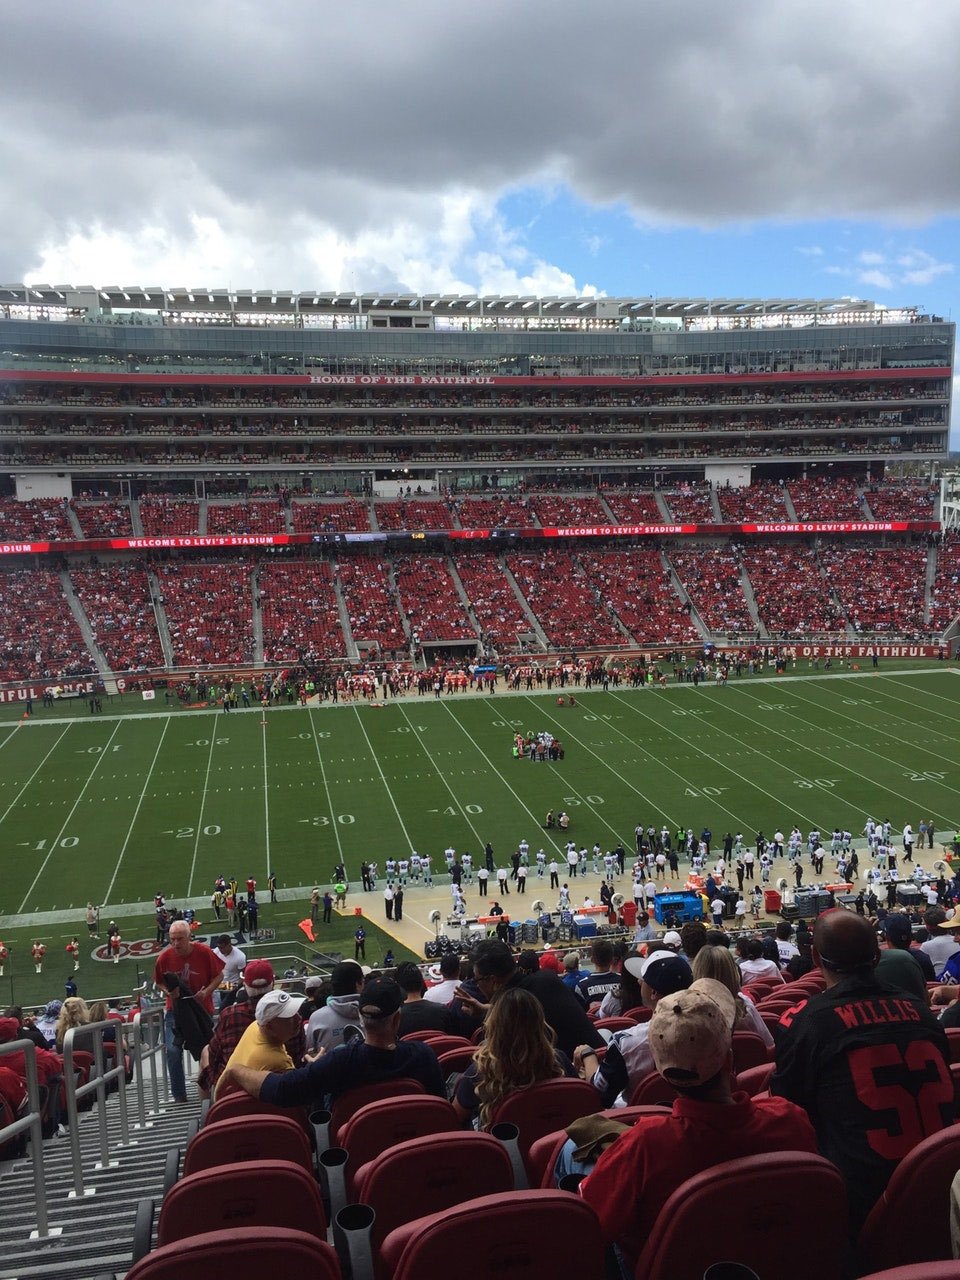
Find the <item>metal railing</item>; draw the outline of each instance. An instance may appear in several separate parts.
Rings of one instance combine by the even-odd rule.
[[[42,1146],[42,1111],[40,1099],[36,1057],[36,1046],[32,1040],[22,1039],[0,1045],[0,1059],[17,1052],[23,1052],[25,1057],[27,1080],[28,1110],[14,1121],[0,1129],[0,1145],[23,1134],[29,1134],[29,1149],[33,1172],[33,1186],[36,1211],[36,1228],[31,1233],[31,1239],[41,1239],[60,1234],[62,1229],[49,1227],[48,1220]]]
[[[126,1097],[127,1024],[115,1019],[100,1021],[68,1029],[63,1044],[64,1071],[68,1124],[73,1170],[73,1188],[68,1198],[81,1198],[95,1194],[95,1188],[84,1188],[83,1166],[78,1119],[78,1103],[87,1096],[95,1095],[100,1157],[93,1167],[96,1172],[117,1167],[118,1161],[111,1161],[107,1127],[106,1101],[110,1084],[116,1080],[119,1096],[120,1148],[130,1146],[130,1133]],[[90,1077],[84,1085],[78,1085],[76,1078],[75,1053],[81,1049],[77,1041],[92,1041],[94,1064]],[[115,1065],[109,1069],[105,1067],[104,1032],[115,1028]]]
[[[138,1120],[135,1128],[142,1129],[148,1128],[151,1121],[147,1117],[155,1117],[163,1112],[159,1082],[162,1076],[164,1097],[169,1096],[168,1064],[165,1051],[164,1028],[164,1006],[160,1004],[137,1014],[133,1020],[134,1082],[137,1093]],[[146,1105],[146,1081],[149,1074],[152,1096],[152,1105],[148,1113]],[[161,1066],[158,1073],[157,1058]],[[151,1070],[145,1070],[148,1062]]]

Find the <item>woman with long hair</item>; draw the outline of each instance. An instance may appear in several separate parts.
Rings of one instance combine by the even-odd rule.
[[[56,1025],[56,1047],[58,1052],[62,1052],[65,1036],[70,1029],[90,1023],[90,1014],[86,1001],[80,997],[70,997],[63,1002]]]
[[[734,996],[737,1012],[736,1030],[745,1030],[756,1033],[769,1049],[774,1043],[772,1035],[749,996],[742,991],[740,970],[731,952],[726,947],[708,946],[699,951],[692,965],[694,979],[711,978],[723,984]]]
[[[540,1003],[526,990],[508,987],[491,1002],[485,1023],[485,1037],[475,1052],[473,1064],[466,1070],[458,1083],[453,1103],[460,1120],[471,1120],[477,1128],[487,1129],[499,1104],[512,1093],[550,1079],[572,1073],[572,1065],[555,1049],[555,1034],[545,1021]]]

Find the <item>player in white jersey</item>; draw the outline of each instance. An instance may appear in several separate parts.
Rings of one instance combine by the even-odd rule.
[[[536,854],[536,872],[539,879],[544,878],[546,867],[546,854],[544,848],[539,848]]]
[[[604,874],[608,882],[613,878],[617,867],[617,862],[613,853],[608,851],[604,854],[603,858]]]
[[[421,866],[425,885],[432,885],[431,859],[429,854],[425,854],[421,856]]]
[[[456,852],[454,847],[450,846],[444,850],[444,857],[447,871],[449,872],[455,862]]]
[[[408,882],[410,869],[410,861],[406,858],[402,858],[398,860],[397,869],[400,886],[406,886]]]
[[[397,862],[393,857],[385,859],[385,871],[387,882],[391,884],[395,883],[397,872]]]
[[[422,876],[422,868],[420,855],[416,851],[412,851],[410,857],[410,869],[413,880],[419,882]]]
[[[518,849],[521,863],[528,866],[529,858],[529,844],[524,838],[519,842]]]
[[[469,884],[473,884],[473,861],[472,856],[469,852],[465,852],[462,856],[461,861],[461,865],[464,881]]]
[[[599,872],[601,856],[601,846],[596,842],[592,849],[592,869],[594,874],[598,874]]]

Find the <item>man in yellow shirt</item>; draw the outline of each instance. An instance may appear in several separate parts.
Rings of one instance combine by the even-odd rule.
[[[261,997],[257,1003],[255,1019],[244,1032],[227,1063],[227,1071],[234,1066],[243,1066],[275,1072],[286,1072],[294,1069],[294,1064],[286,1048],[286,1042],[296,1035],[300,1025],[300,1009],[304,998],[281,990],[274,990]],[[219,1082],[214,1097],[221,1096]]]

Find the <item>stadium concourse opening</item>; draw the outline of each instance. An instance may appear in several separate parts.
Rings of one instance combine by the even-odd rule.
[[[953,1108],[946,1028],[932,1023],[931,998],[955,1014],[955,923],[957,639],[960,597],[957,484],[946,467],[955,326],[917,309],[838,299],[533,298],[109,288],[96,290],[0,286],[0,828],[5,850],[0,983],[9,984],[10,1014],[0,1022],[0,1154],[18,1154],[17,1112],[34,1115],[37,1161],[12,1166],[0,1241],[13,1275],[37,1272],[23,1215],[83,1240],[75,1280],[105,1251],[77,1212],[88,1182],[130,1175],[126,1131],[107,1124],[129,1101],[100,1099],[89,1123],[77,1112],[97,1091],[97,1053],[132,1079],[131,1110],[149,1149],[177,1148],[201,1094],[232,1061],[208,1118],[244,1113],[243,1126],[203,1125],[180,1168],[175,1154],[155,1243],[176,1249],[175,1206],[217,1179],[197,1169],[235,1128],[258,1154],[264,1206],[287,1203],[275,1155],[299,1162],[297,1222],[322,1237],[340,1191],[392,1213],[374,1178],[402,1160],[406,1185],[439,1150],[488,1166],[503,1231],[515,1181],[553,1187],[556,1159],[584,1168],[561,1130],[609,1103],[670,1104],[700,1124],[721,1111],[744,1121],[723,1140],[766,1194],[810,1195],[820,1239],[844,1239],[851,1221],[833,1161],[847,1173],[861,1259],[913,1262],[948,1253],[947,1225],[916,1215],[891,1165],[917,1169],[929,1202],[946,1205]],[[851,1062],[853,1024],[896,1053],[898,1097],[924,1096],[877,1155],[862,1135],[810,1128],[830,1008],[857,982],[841,1015]],[[561,1212],[593,1260],[601,1238],[662,1253],[682,1275],[694,1240],[636,1239],[612,1219],[617,1156],[590,1173],[580,1202],[531,1191],[524,1216]],[[386,1048],[427,1093],[352,1112]],[[671,1009],[695,1019],[703,1053],[651,1052],[647,1028]],[[351,1154],[343,1187],[332,1170],[321,1205],[309,1147],[337,1141]],[[919,1224],[903,1259],[869,1210],[889,1181],[890,1215]],[[850,1116],[875,1106],[874,1058],[843,1081]],[[529,1098],[514,1088],[509,1049],[522,1042],[539,1071]],[[612,1150],[633,1152],[670,1118],[654,1110]],[[665,1188],[708,1194],[673,1157],[661,1161]],[[513,1159],[486,1134],[456,1129],[516,1121]],[[762,1251],[762,1232],[740,1201],[736,1238]],[[301,1074],[248,1072],[303,1064],[314,1042],[332,1050]],[[292,1111],[281,1121],[258,1120],[260,1090]],[[305,1139],[307,1096],[333,1113]],[[781,1147],[808,1179],[798,1188],[769,1152]],[[393,1268],[411,1244],[391,1235],[378,1265]],[[892,1004],[867,970],[875,958],[898,988]],[[309,999],[303,1028],[274,984]],[[181,1042],[208,1056],[184,1077]],[[85,1000],[103,994],[124,1004],[92,1015]],[[141,1014],[127,1045],[117,1013]],[[129,1241],[108,1256],[128,1267]]]

